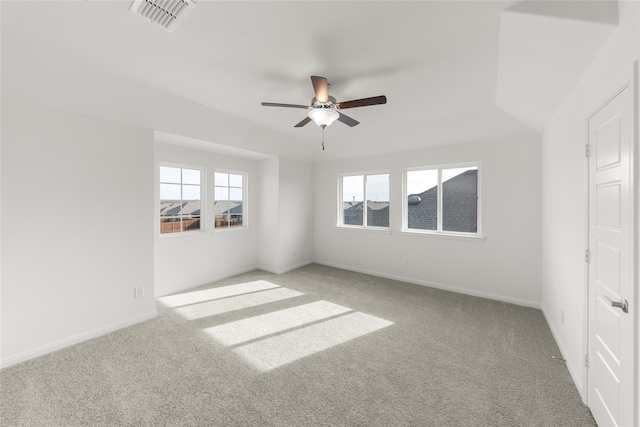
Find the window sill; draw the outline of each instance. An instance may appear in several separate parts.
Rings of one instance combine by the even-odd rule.
[[[382,234],[391,234],[392,230],[389,228],[382,228],[358,226],[346,226],[340,225],[336,227],[341,230],[344,230],[360,232],[370,232]]]
[[[236,231],[247,230],[250,228],[247,226],[244,226],[240,227],[233,227],[219,228],[215,228],[211,231],[214,233],[223,232],[229,232]]]
[[[165,239],[178,238],[176,237],[194,236],[205,235],[206,232],[203,230],[199,230],[195,231],[189,231],[183,232],[167,233],[159,234],[158,237],[160,240]]]
[[[482,235],[477,234],[455,233],[425,231],[405,230],[401,230],[403,235],[424,237],[463,241],[476,242],[480,243],[484,241],[486,237]]]

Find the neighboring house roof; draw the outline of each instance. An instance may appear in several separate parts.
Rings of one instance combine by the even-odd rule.
[[[367,201],[367,207],[369,211],[367,215],[368,223],[369,226],[378,226],[387,227],[389,224],[389,202]],[[363,221],[363,202],[343,202],[343,223],[346,225],[362,225]]]
[[[343,210],[345,210],[349,209],[359,203],[361,202],[343,202]]]
[[[379,202],[377,201],[372,201],[368,200],[367,203],[367,208],[371,210],[379,210],[383,209],[388,208],[390,202],[386,201]],[[363,210],[363,202],[343,202],[343,210]]]
[[[241,203],[236,206],[223,213],[224,214],[236,215],[240,215],[243,214],[243,206]]]
[[[379,201],[367,201],[367,208],[371,210],[379,210],[384,209],[389,207],[389,202],[387,201],[377,202]]]
[[[443,198],[443,230],[448,231],[471,232],[477,232],[477,170],[469,170],[446,181],[442,184]],[[419,196],[422,200],[417,204],[408,204],[408,227],[414,229],[437,230],[437,186],[420,193],[409,196]]]
[[[184,215],[199,216],[201,213],[201,201],[197,200],[193,201],[165,200],[160,200],[160,216],[176,216],[181,214]],[[216,201],[214,205],[214,215],[238,214],[242,214],[243,212],[242,202],[230,201]]]
[[[160,200],[160,216],[176,216],[181,214],[185,215],[189,215],[196,216],[200,215],[201,209],[201,201],[199,200],[190,201],[168,200]]]
[[[242,213],[242,202],[232,201],[216,201],[214,204],[214,215],[221,215]]]

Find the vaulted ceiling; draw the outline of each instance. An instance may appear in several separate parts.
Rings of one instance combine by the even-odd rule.
[[[373,1],[199,1],[189,16],[171,33],[129,12],[132,1],[1,1],[2,95],[4,99],[17,99],[161,131],[164,142],[177,141],[213,148],[317,160],[381,154],[439,145],[539,133],[617,24],[617,1],[523,1]],[[313,96],[309,75],[327,76],[331,85],[330,94],[341,101],[386,94],[388,104],[348,110],[348,115],[362,123],[352,128],[336,122],[325,130],[326,151],[321,151],[322,130],[312,123],[303,128],[293,128],[305,115],[305,110],[261,107],[261,101],[308,104]]]

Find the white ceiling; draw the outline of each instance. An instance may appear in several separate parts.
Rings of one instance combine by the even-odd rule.
[[[555,2],[564,6],[556,10],[546,2],[527,2],[514,8],[518,1],[341,1],[199,1],[193,11],[172,34],[129,12],[132,1],[2,1],[2,95],[153,129],[165,135],[180,135],[182,142],[194,139],[261,153],[316,160],[324,160],[388,153],[446,144],[515,136],[541,130],[552,111],[595,54],[615,26],[616,2],[603,2],[601,7],[584,8],[581,2]],[[262,107],[260,101],[306,104],[314,97],[309,75],[327,76],[331,95],[341,101],[386,94],[388,104],[344,111],[362,124],[352,128],[337,122],[325,131],[326,151],[320,150],[321,130],[312,123],[303,128],[292,127],[304,117],[305,110]],[[544,99],[531,98],[538,88],[549,88],[551,78],[558,82]],[[575,52],[560,69],[554,61],[566,49]],[[555,69],[534,82],[537,67]],[[548,28],[552,19],[554,29],[537,45],[541,32]],[[535,66],[526,61],[529,49],[535,52]],[[545,46],[562,46],[547,57]],[[520,18],[505,18],[505,10]],[[501,109],[496,100],[501,89]],[[593,19],[604,14],[612,19]],[[529,92],[517,91],[524,84]],[[523,25],[522,16],[531,16]]]

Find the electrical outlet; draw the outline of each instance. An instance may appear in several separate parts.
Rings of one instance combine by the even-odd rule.
[[[134,299],[141,298],[144,296],[144,288],[142,287],[137,287],[135,288],[134,289]]]
[[[560,319],[563,324],[565,320],[565,314],[564,310],[561,310],[560,315]]]
[[[401,262],[402,266],[408,266],[408,258],[402,258]]]

